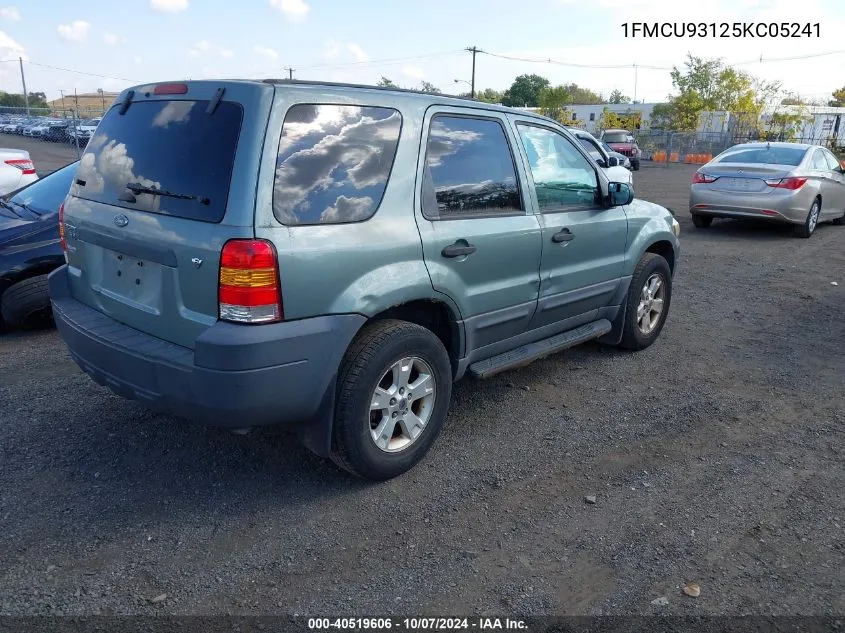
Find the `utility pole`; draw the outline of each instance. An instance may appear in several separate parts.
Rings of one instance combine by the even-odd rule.
[[[22,82],[23,90],[25,101],[26,113],[28,117],[30,114],[28,95],[25,80],[25,76],[23,66],[22,57],[19,57],[19,62]]]
[[[64,95],[63,90],[60,90],[62,105],[62,110],[63,118],[67,118],[66,105],[65,107]]]
[[[475,98],[475,70],[476,54],[482,51],[475,46],[473,46],[464,50],[472,53],[472,66],[471,89],[471,98]]]
[[[289,74],[289,80],[293,80],[293,74],[295,69],[292,67],[284,67],[284,70],[287,70]]]
[[[636,103],[637,97],[637,89],[638,71],[637,64],[635,63],[633,64],[635,73],[634,90],[633,102]]]

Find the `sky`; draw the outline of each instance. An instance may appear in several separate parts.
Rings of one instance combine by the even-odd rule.
[[[0,0],[0,91],[22,92],[18,56],[23,58],[28,91],[44,91],[50,100],[71,92],[118,91],[137,83],[188,78],[286,77],[291,66],[297,79],[375,83],[382,75],[405,87],[416,87],[424,79],[449,94],[468,91],[473,56],[464,49],[475,46],[485,52],[476,55],[476,88],[506,89],[518,74],[538,73],[556,84],[574,82],[607,96],[614,88],[645,103],[664,100],[672,90],[669,68],[682,65],[688,52],[701,57],[718,57],[760,78],[782,81],[785,89],[811,99],[828,99],[831,91],[845,84],[845,2],[837,0],[713,0],[706,3],[678,0],[432,0],[419,3],[379,0],[91,0],[79,4],[60,0],[26,0],[3,4]],[[766,23],[782,21],[819,24],[819,36],[797,38],[761,37],[626,37],[622,24],[640,23]]]

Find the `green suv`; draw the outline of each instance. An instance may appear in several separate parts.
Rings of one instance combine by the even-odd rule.
[[[278,424],[291,425],[310,449],[365,479],[387,479],[410,469],[433,444],[448,413],[452,383],[467,374],[483,378],[589,340],[642,350],[658,337],[667,315],[679,249],[678,224],[664,207],[634,199],[629,184],[611,183],[581,145],[558,123],[530,113],[463,99],[391,89],[294,81],[194,81],[141,85],[120,93],[88,144],[59,217],[67,263],[48,280],[57,326],[74,359],[95,381],[155,409],[214,426],[241,429]]]

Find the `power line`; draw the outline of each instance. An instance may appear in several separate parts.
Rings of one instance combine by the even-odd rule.
[[[605,65],[597,64],[584,64],[554,60],[550,58],[528,58],[501,54],[478,50],[482,53],[498,58],[529,63],[543,63],[577,68],[598,69],[632,69],[632,64],[609,64]],[[656,70],[672,71],[673,68],[636,64],[637,68]]]
[[[141,80],[134,79],[88,72],[54,66],[31,61],[24,60],[24,63],[45,68],[78,74],[108,79],[112,79],[132,83],[141,83]]]

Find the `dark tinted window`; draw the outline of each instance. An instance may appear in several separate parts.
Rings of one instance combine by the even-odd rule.
[[[609,143],[629,143],[633,142],[633,138],[629,133],[622,131],[624,132],[608,132],[603,135],[603,140]]]
[[[430,219],[516,214],[523,209],[511,150],[501,123],[495,120],[450,116],[436,116],[432,120],[429,132],[426,155],[426,172],[423,197],[423,215]]]
[[[787,165],[796,166],[800,164],[806,152],[806,148],[777,146],[756,146],[729,150],[713,160],[717,163],[742,163]]]
[[[579,142],[584,148],[587,152],[594,156],[594,158],[601,158],[601,154],[597,148],[592,142],[585,138],[577,137]]]
[[[77,179],[85,183],[73,185],[73,194],[83,198],[127,208],[211,222],[219,222],[224,216],[243,110],[239,104],[222,101],[212,115],[205,112],[209,101],[163,101],[133,102],[124,115],[120,115],[117,107],[112,108],[100,123],[96,133],[89,142],[81,159]],[[196,198],[184,199],[129,191],[128,184],[171,192]]]
[[[274,214],[279,221],[288,225],[298,225],[355,222],[370,218],[378,207],[385,190],[398,144],[401,127],[401,116],[397,110],[382,107],[299,104],[290,108],[284,122],[278,153],[273,200]]]
[[[599,196],[597,175],[593,166],[576,148],[570,141],[561,134],[551,130],[535,126],[518,124],[519,133],[528,158],[540,210],[544,212],[566,211],[573,208],[591,208],[595,206]]]

